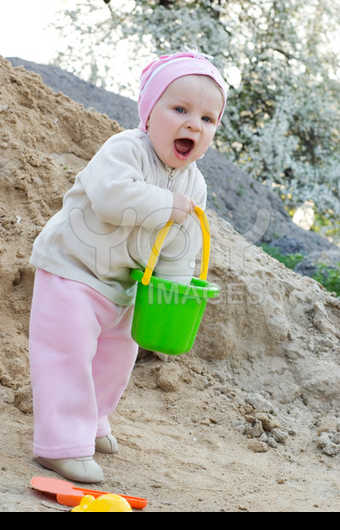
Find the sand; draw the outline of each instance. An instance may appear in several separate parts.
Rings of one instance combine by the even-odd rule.
[[[118,455],[96,455],[96,460],[103,466],[105,477],[101,490],[144,497],[150,502],[144,512],[337,512],[340,508],[340,374],[339,357],[340,302],[312,280],[293,273],[249,243],[213,211],[209,211],[213,248],[209,278],[220,285],[222,294],[218,304],[209,304],[193,352],[174,358],[141,352],[128,388],[111,420],[120,448]],[[33,420],[28,355],[28,333],[30,305],[34,275],[29,259],[33,241],[51,215],[61,206],[63,193],[70,187],[78,170],[85,165],[107,138],[121,130],[120,125],[102,114],[89,110],[44,85],[40,77],[21,68],[15,68],[0,58],[0,316],[0,512],[55,512],[68,509],[57,504],[54,499],[30,490],[30,480],[33,475],[57,476],[41,467],[32,459],[32,438]]]

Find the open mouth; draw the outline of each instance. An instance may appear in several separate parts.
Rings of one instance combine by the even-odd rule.
[[[175,147],[175,151],[177,156],[182,159],[186,159],[189,155],[194,147],[194,142],[192,139],[186,138],[179,138],[181,139],[176,139],[174,143]]]

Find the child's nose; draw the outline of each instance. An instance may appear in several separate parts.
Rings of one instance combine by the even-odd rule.
[[[195,116],[190,116],[192,117],[189,117],[186,123],[186,127],[191,130],[195,132],[198,131],[200,131],[201,127],[201,120],[200,118]]]

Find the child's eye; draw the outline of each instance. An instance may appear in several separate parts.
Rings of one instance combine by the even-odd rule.
[[[184,107],[180,106],[176,106],[175,109],[175,111],[181,114],[185,113],[185,111]]]
[[[211,117],[207,116],[204,116],[203,115],[202,120],[207,122],[209,123],[213,121]]]

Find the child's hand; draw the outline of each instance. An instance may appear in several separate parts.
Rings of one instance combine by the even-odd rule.
[[[170,220],[178,224],[182,224],[186,221],[187,216],[194,212],[195,204],[191,199],[184,195],[180,193],[174,193],[174,197],[172,213],[171,212]]]

